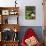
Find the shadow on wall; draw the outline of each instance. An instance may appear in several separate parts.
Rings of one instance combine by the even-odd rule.
[[[20,43],[22,39],[24,35],[24,34],[28,28],[32,28],[36,33],[40,42],[43,43],[43,31],[41,26],[31,26],[33,27],[27,26],[21,26],[20,29],[19,35]]]

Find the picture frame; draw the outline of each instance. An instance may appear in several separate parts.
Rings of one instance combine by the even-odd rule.
[[[2,15],[9,15],[9,10],[2,10]]]
[[[34,6],[25,6],[25,19],[30,20],[31,19],[35,19],[36,17],[36,7]]]

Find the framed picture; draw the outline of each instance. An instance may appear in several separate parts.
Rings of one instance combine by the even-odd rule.
[[[9,10],[2,10],[2,15],[9,15]]]
[[[36,10],[35,6],[25,6],[25,19],[30,20],[31,19],[35,19],[36,15]]]

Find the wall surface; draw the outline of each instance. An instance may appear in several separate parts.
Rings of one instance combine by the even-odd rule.
[[[42,0],[22,0],[17,2],[21,2],[19,4],[20,5],[20,18],[19,18],[21,24],[20,25],[25,26],[26,25],[26,26],[43,26],[43,6],[42,6]],[[35,6],[36,7],[36,19],[35,20],[25,20],[25,6]],[[20,18],[22,18],[20,19]]]
[[[19,16],[20,14],[19,18],[19,22],[20,26],[43,26],[43,11],[42,0],[17,0],[18,5],[16,6],[19,6],[20,10],[19,8]],[[36,19],[34,20],[26,20],[25,17],[25,6],[35,6],[36,8]],[[5,7],[15,6],[15,5],[14,1],[16,0],[8,0],[10,1],[6,0],[0,0],[0,6],[2,7],[6,6]],[[10,19],[9,18],[9,20],[10,20]],[[13,20],[13,22],[14,22],[14,21]]]

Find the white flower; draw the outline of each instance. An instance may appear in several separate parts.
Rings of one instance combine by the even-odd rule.
[[[35,16],[32,12],[31,16],[34,17]]]

